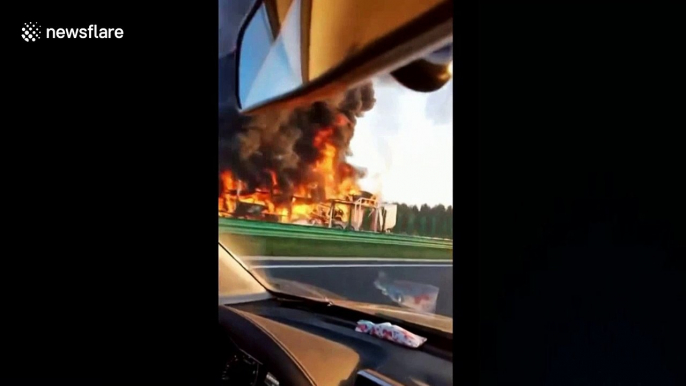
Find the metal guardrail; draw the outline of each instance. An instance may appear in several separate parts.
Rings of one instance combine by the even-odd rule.
[[[272,223],[248,220],[225,218],[219,218],[219,234],[224,233],[237,235],[261,237],[274,237],[294,239],[359,243],[413,247],[448,250],[453,250],[453,240],[413,236],[370,232],[352,231],[294,224]]]

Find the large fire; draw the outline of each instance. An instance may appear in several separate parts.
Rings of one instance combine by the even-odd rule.
[[[352,202],[364,196],[357,182],[358,172],[354,167],[344,161],[344,154],[339,154],[339,150],[332,143],[335,127],[321,128],[313,140],[313,144],[319,151],[319,156],[315,163],[310,166],[310,173],[318,182],[295,186],[292,190],[293,194],[288,197],[284,196],[279,186],[276,173],[272,170],[266,170],[271,174],[270,186],[260,186],[250,191],[245,183],[241,181],[230,171],[222,171],[223,192],[219,198],[219,216],[244,217],[246,218],[255,217],[281,222],[304,222],[324,224],[330,217],[345,223],[350,219],[350,205],[336,205],[332,213],[331,204],[337,200],[344,202]],[[340,114],[335,124],[344,124],[345,117]],[[254,204],[249,211],[244,208],[247,204]]]

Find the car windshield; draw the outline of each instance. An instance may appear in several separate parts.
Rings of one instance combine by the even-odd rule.
[[[347,301],[379,307],[394,307],[404,313],[453,316],[452,229],[452,103],[453,81],[432,93],[415,92],[403,87],[387,74],[382,74],[335,97],[291,111],[270,112],[248,118],[232,110],[235,105],[235,56],[230,48],[220,49],[219,68],[220,89],[219,152],[219,240],[230,250],[262,281],[268,283],[270,288],[295,295]],[[220,46],[224,32],[220,21]]]

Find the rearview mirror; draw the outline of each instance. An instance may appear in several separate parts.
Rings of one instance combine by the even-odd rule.
[[[452,64],[452,0],[395,0],[391,1],[357,0],[264,0],[256,2],[243,23],[238,36],[236,56],[237,100],[242,113],[256,112],[269,107],[288,107],[323,99],[354,86],[379,73],[390,72],[401,84],[418,91],[433,91],[450,80]],[[450,46],[450,63],[431,60],[431,54]]]

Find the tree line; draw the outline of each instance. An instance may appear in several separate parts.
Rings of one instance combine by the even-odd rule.
[[[392,229],[392,233],[452,239],[453,225],[453,206],[446,207],[441,204],[431,207],[426,204],[421,205],[419,208],[415,205],[411,206],[404,204],[398,204],[396,226]]]

